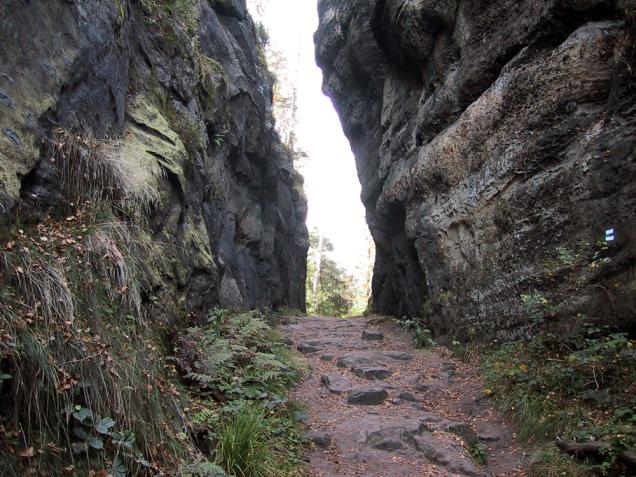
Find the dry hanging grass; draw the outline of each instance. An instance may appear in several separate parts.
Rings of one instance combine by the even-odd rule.
[[[63,270],[50,263],[35,258],[26,250],[2,253],[0,270],[8,275],[18,291],[18,295],[24,302],[36,319],[42,318],[48,326],[54,322],[59,323],[73,322],[75,315],[75,307],[72,294]]]
[[[119,140],[100,140],[68,130],[58,129],[54,132],[51,155],[52,159],[58,164],[61,188],[66,198],[73,202],[90,201],[94,203],[107,202],[120,203],[135,210],[146,211],[159,202],[160,193],[152,183],[148,172],[123,155]]]
[[[133,312],[138,317],[142,317],[140,290],[137,267],[131,251],[135,244],[130,233],[129,227],[119,222],[115,222],[100,225],[98,230],[89,236],[86,240],[86,247],[90,263],[98,273],[109,281],[110,285],[108,289],[111,299],[118,300]]]

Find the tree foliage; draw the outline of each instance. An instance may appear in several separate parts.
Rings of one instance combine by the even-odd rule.
[[[344,317],[350,314],[354,304],[354,293],[353,278],[344,271],[329,255],[334,249],[332,242],[317,230],[313,230],[310,234],[310,247],[308,255],[307,294],[307,303],[308,313],[329,316],[337,316]]]

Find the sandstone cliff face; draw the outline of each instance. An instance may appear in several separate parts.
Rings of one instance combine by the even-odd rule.
[[[535,321],[565,321],[580,314],[633,326],[635,305],[636,171],[634,148],[636,141],[633,34],[627,6],[601,1],[533,1],[320,0],[320,24],[316,36],[317,60],[324,72],[324,91],[332,98],[354,151],[370,228],[377,246],[372,306],[379,312],[424,316],[437,336],[508,338],[530,333]],[[606,247],[601,241],[607,229],[615,229],[617,239]]]
[[[141,218],[134,223],[143,225],[147,255],[141,258],[146,269],[145,286],[159,306],[169,303],[201,315],[217,304],[227,308],[280,307],[304,308],[304,281],[307,238],[302,183],[274,129],[271,110],[273,81],[259,56],[258,39],[243,0],[154,2],[150,1],[108,0],[34,2],[11,0],[2,4],[0,22],[0,212],[4,236],[14,220],[47,214],[62,215],[77,206],[72,199],[130,205]],[[65,142],[76,137],[89,147],[76,151]],[[115,210],[115,218],[129,224],[132,214]],[[175,307],[156,306],[157,314],[167,314]],[[78,164],[66,163],[74,150]],[[108,177],[99,183],[100,170]],[[77,164],[87,169],[77,172]]]

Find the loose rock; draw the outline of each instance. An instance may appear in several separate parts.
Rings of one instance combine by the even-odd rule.
[[[340,394],[346,392],[350,390],[352,386],[349,380],[345,377],[340,374],[336,373],[330,373],[321,377],[321,383],[332,393],[336,394]]]
[[[399,393],[397,397],[402,400],[407,401],[413,402],[417,402],[417,399],[411,392],[403,391]]]
[[[384,402],[388,397],[388,393],[384,388],[377,386],[356,386],[349,391],[348,398],[348,403],[358,405],[378,405]]]
[[[302,342],[297,345],[298,352],[299,351],[304,354],[314,353],[315,352],[319,351],[318,347],[305,342]]]
[[[362,340],[371,341],[376,341],[383,340],[385,335],[381,332],[382,331],[369,329],[370,330],[364,330],[362,333]]]
[[[319,447],[325,449],[329,447],[331,443],[331,439],[330,435],[325,432],[315,431],[309,431],[306,435],[309,440]]]
[[[382,380],[390,377],[394,372],[384,367],[365,367],[363,368],[353,367],[352,372],[357,376],[364,379],[371,380]]]

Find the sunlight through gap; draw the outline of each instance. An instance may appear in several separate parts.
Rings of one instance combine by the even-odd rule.
[[[333,244],[332,250],[326,247],[325,256],[331,259],[349,275],[349,297],[356,303],[348,313],[362,313],[366,307],[374,256],[372,241],[365,220],[364,208],[360,200],[360,187],[350,146],[342,131],[339,119],[329,99],[321,91],[322,75],[314,60],[313,34],[318,24],[316,0],[249,0],[248,5],[262,39],[270,69],[277,75],[276,116],[277,124],[282,140],[301,154],[295,166],[304,177],[308,206],[307,226],[317,242],[321,236]],[[314,271],[316,254],[310,251],[309,263],[310,273]],[[308,278],[308,297],[311,301],[312,277]]]

